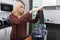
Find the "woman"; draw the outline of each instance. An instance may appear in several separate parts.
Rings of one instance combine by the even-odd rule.
[[[25,5],[22,1],[20,1],[22,2],[18,1],[14,4],[12,13],[9,17],[12,24],[12,29],[10,39],[13,40],[24,40],[24,39],[26,35],[26,28],[27,24],[26,26],[27,22],[29,22],[33,23],[37,22],[38,18],[38,16],[35,16],[37,17],[33,20],[32,21],[31,14],[34,10],[35,11],[41,10],[43,7],[43,6],[36,8],[33,9],[26,13],[24,13]]]

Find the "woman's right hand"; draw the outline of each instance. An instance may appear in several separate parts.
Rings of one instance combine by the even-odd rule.
[[[34,8],[28,12],[31,13],[35,11],[36,12],[39,10],[43,10],[43,7],[45,6],[40,6],[36,8]]]

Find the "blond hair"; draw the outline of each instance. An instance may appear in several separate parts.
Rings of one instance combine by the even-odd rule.
[[[19,8],[20,7],[24,5],[25,6],[24,2],[22,1],[16,1],[13,5],[13,9],[12,13],[16,15],[19,15],[17,11]]]

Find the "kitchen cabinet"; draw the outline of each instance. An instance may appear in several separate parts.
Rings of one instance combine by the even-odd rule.
[[[9,28],[0,29],[0,40],[10,40],[10,39],[11,27],[7,27]]]
[[[5,40],[5,29],[0,29],[0,40]]]
[[[57,0],[56,3],[58,5],[60,5],[60,0]]]
[[[9,28],[5,28],[5,40],[10,40],[11,28],[12,27],[7,27]]]

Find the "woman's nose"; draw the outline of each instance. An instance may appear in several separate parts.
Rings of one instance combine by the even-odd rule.
[[[24,8],[21,9],[24,10]]]

